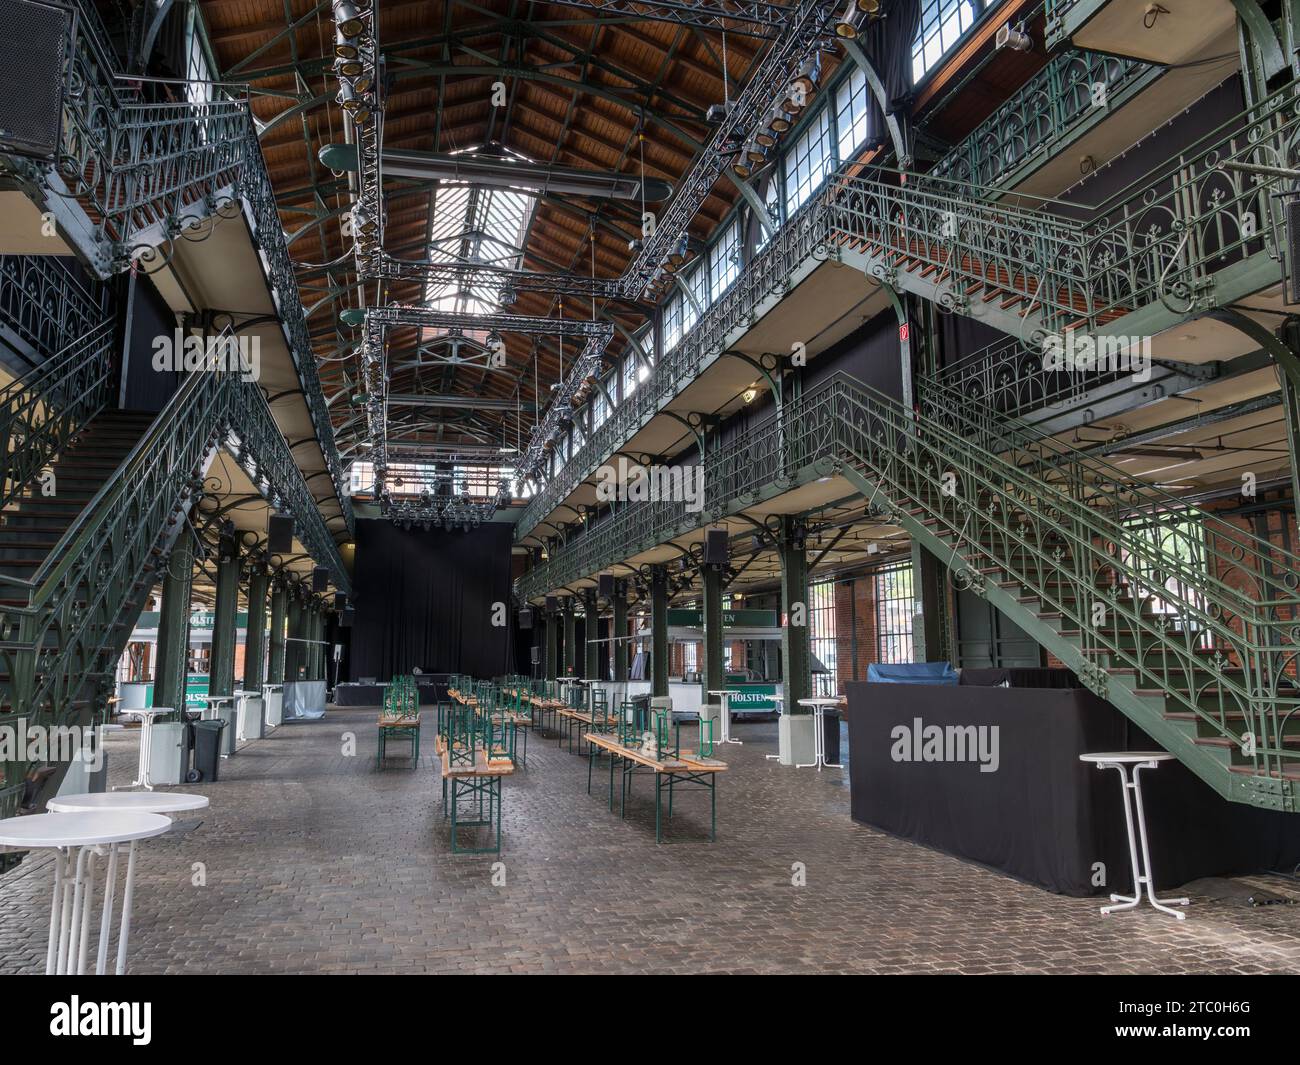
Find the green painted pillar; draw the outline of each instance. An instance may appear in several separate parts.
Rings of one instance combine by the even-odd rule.
[[[282,580],[276,580],[271,596],[271,614],[269,634],[269,654],[267,683],[283,684],[285,678],[285,658],[286,654],[285,629],[288,600],[288,589]]]
[[[209,695],[231,695],[234,690],[234,664],[237,638],[236,634],[241,562],[238,541],[233,537],[222,536],[219,542],[216,581],[216,591],[210,660]]]
[[[912,546],[913,585],[916,611],[913,615],[913,635],[914,657],[915,662],[938,661],[952,661],[948,637],[948,608],[944,567],[941,561],[914,540]]]
[[[183,709],[188,660],[188,640],[193,568],[193,535],[187,523],[181,529],[172,548],[164,571],[155,667],[153,705]]]
[[[599,676],[599,646],[600,630],[599,611],[595,589],[584,592],[584,634],[585,656],[583,677],[596,680]]]
[[[652,696],[661,697],[669,695],[669,645],[667,628],[668,583],[666,570],[662,565],[652,566],[651,583],[651,623],[652,645],[651,652]]]
[[[559,620],[554,612],[546,611],[544,615],[545,634],[544,679],[555,680],[559,673]]]
[[[564,659],[567,672],[577,676],[580,665],[579,650],[576,635],[576,619],[573,596],[566,596],[563,605],[563,625]]]
[[[723,575],[722,568],[716,565],[705,564],[702,568],[703,598],[702,620],[704,633],[703,648],[703,662],[701,672],[701,703],[721,703],[718,696],[709,696],[707,692],[722,690],[725,682],[723,651]]]
[[[811,697],[811,647],[808,568],[804,526],[795,519],[783,516],[778,543],[781,566],[781,583],[782,605],[786,618],[782,631],[782,658],[785,706],[792,713],[799,700]]]
[[[296,591],[289,596],[287,612],[287,634],[285,644],[285,682],[292,683],[304,679],[300,674],[304,659],[303,654],[305,645],[300,642],[303,635],[303,604]]]
[[[628,634],[627,595],[625,582],[617,581],[615,585],[615,594],[611,601],[612,615],[610,652],[611,656],[613,680],[617,682],[627,682],[629,667],[628,653],[630,644],[625,638]]]
[[[248,583],[247,621],[243,681],[243,690],[260,691],[265,679],[266,612],[270,579],[264,563],[257,563]]]

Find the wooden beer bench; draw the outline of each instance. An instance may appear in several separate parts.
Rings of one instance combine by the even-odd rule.
[[[727,765],[719,760],[697,755],[655,756],[637,748],[626,746],[614,734],[594,733],[584,735],[589,747],[589,768],[588,791],[589,795],[597,750],[602,750],[610,756],[609,807],[613,811],[613,783],[616,760],[621,766],[620,817],[626,817],[626,799],[632,777],[637,773],[652,773],[655,780],[655,809],[656,843],[662,843],[662,793],[665,782],[668,790],[668,819],[672,816],[674,788],[707,789],[710,795],[711,817],[710,842],[716,841],[716,774],[727,770]]]
[[[436,744],[442,782],[442,805],[444,818],[450,817],[452,853],[457,854],[501,853],[502,780],[515,772],[514,764],[508,758],[491,756],[483,749],[474,750],[472,762],[457,763],[444,736],[439,736]],[[458,828],[487,827],[490,831],[491,845],[479,847],[463,847],[458,840]],[[459,801],[466,798],[477,802],[477,817],[470,820],[459,819]],[[483,807],[485,797],[487,801],[486,814]]]

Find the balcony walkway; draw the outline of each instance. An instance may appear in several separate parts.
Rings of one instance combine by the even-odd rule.
[[[646,782],[638,781],[640,801],[625,824],[608,812],[600,784],[586,795],[586,761],[534,736],[527,767],[505,785],[503,854],[508,884],[491,886],[492,857],[453,857],[438,809],[430,739],[419,770],[374,770],[374,709],[331,710],[321,722],[285,726],[223,764],[218,784],[193,787],[213,798],[198,828],[142,847],[132,934],[132,971],[140,973],[455,972],[999,972],[1070,973],[1293,972],[1300,968],[1300,905],[1261,908],[1194,897],[1187,923],[1177,923],[1150,911],[1100,918],[1095,901],[1060,897],[852,823],[846,774],[781,768],[762,757],[775,751],[775,724],[736,724],[745,746],[725,750],[730,770],[718,791],[718,841],[654,845],[653,811]],[[0,880],[0,972],[40,972],[44,965],[49,898],[49,859],[38,856]],[[109,740],[113,782],[127,782],[135,769],[137,731]],[[673,820],[678,834],[707,833],[707,807],[687,795]],[[807,887],[790,886],[790,866],[798,860],[807,866]],[[206,864],[207,887],[190,886],[194,862]],[[345,731],[358,737],[355,757],[339,754]]]

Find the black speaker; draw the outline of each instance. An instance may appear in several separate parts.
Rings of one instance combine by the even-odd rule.
[[[530,648],[531,656],[531,665],[536,666],[541,664],[541,647],[534,645]]]
[[[548,613],[555,613],[559,608],[558,597],[551,595],[547,595],[545,598],[545,608]]]
[[[339,626],[342,628],[348,628],[352,627],[354,615],[354,610],[350,607],[340,612],[339,619]]]
[[[729,535],[726,529],[708,529],[706,533],[703,558],[704,564],[725,565],[729,560]]]
[[[334,599],[334,610],[337,612],[344,610],[347,606],[347,598],[346,593],[336,592]]]
[[[531,629],[533,626],[533,612],[531,607],[522,607],[518,613],[518,622],[520,629]]]
[[[271,515],[268,522],[268,551],[272,554],[287,554],[293,552],[294,520],[289,516]]]
[[[602,573],[598,575],[598,595],[603,598],[609,599],[614,597],[615,593],[615,578],[613,574]]]
[[[326,591],[329,585],[330,571],[324,567],[315,567],[312,572],[312,591],[315,593],[321,593]]]
[[[0,0],[0,120],[0,151],[52,161],[59,151],[63,118],[64,87],[68,78],[75,15],[71,8],[41,0]]]

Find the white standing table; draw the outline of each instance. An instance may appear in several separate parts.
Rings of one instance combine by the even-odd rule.
[[[783,693],[777,693],[772,696],[773,701],[777,703],[778,711],[778,736],[779,734],[779,720],[783,713],[783,709],[784,697]],[[780,761],[780,753],[774,755],[770,754],[765,756],[765,760],[775,760]]]
[[[0,845],[26,849],[54,849],[54,876],[46,966],[47,975],[85,974],[88,955],[90,925],[94,899],[94,864],[96,856],[107,854],[108,861],[101,914],[96,974],[105,973],[120,845],[129,843],[115,973],[125,973],[134,885],[136,841],[161,835],[172,825],[167,816],[127,809],[104,809],[91,812],[57,812],[0,819]],[[153,797],[138,793],[107,797],[119,799],[141,799]]]
[[[721,704],[720,711],[721,734],[718,742],[743,745],[743,741],[730,737],[731,715],[730,697],[733,693],[727,690],[711,690],[706,694],[719,696]]]
[[[215,720],[218,716],[218,711],[222,703],[228,703],[233,702],[234,695],[206,695],[201,697],[207,705],[202,712],[202,719],[207,720]]]
[[[1139,773],[1144,769],[1156,769],[1160,762],[1173,760],[1173,755],[1163,751],[1147,752],[1121,752],[1087,753],[1079,755],[1081,761],[1093,763],[1100,769],[1114,769],[1120,774],[1133,879],[1134,896],[1130,897],[1112,893],[1110,899],[1114,905],[1100,907],[1103,916],[1115,911],[1135,908],[1140,904],[1144,885],[1147,899],[1154,908],[1183,921],[1187,915],[1171,907],[1189,905],[1190,899],[1184,898],[1159,900],[1155,896]],[[1139,866],[1139,841],[1141,862]]]
[[[173,713],[174,709],[170,707],[153,707],[149,708],[131,708],[121,712],[122,716],[129,714],[139,717],[141,722],[137,777],[131,784],[118,786],[118,788],[127,788],[142,787],[149,791],[154,789],[149,777],[151,757],[153,720],[158,716]]]
[[[798,699],[798,705],[812,707],[814,715],[814,762],[801,765],[796,764],[795,768],[815,767],[820,771],[823,767],[834,768],[844,768],[840,763],[828,763],[825,758],[825,737],[823,724],[826,707],[839,707],[839,698],[823,698]]]

